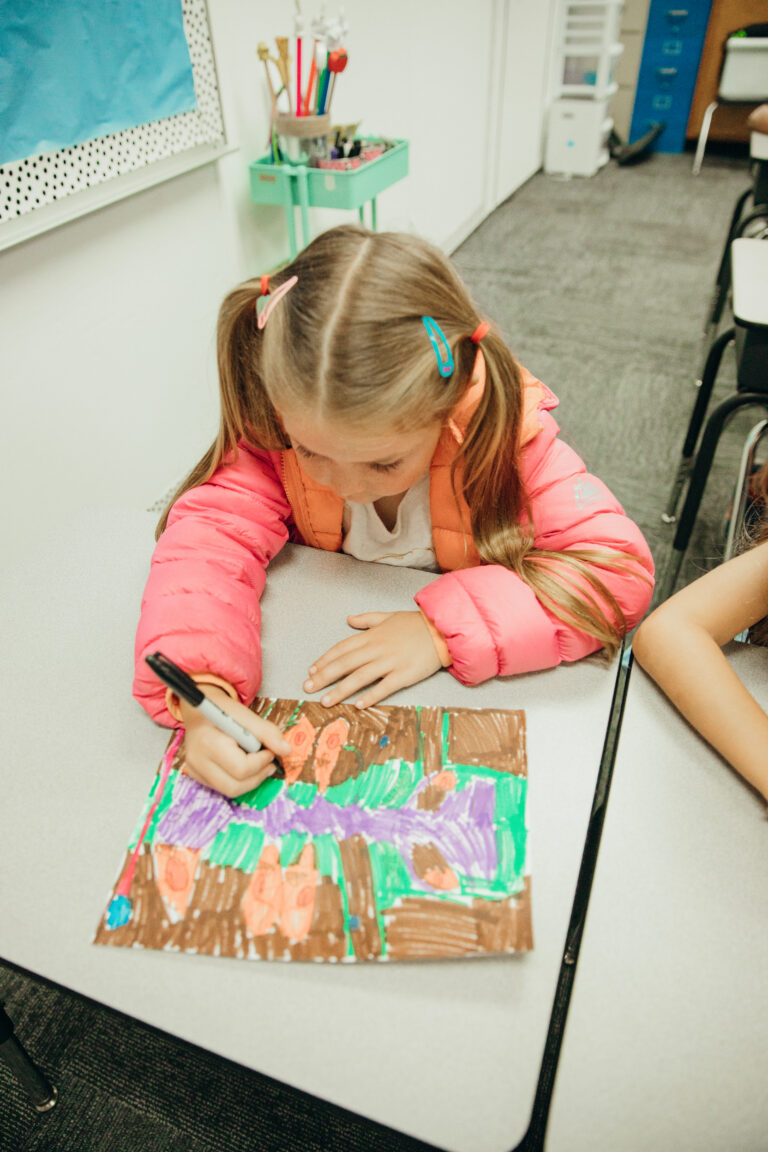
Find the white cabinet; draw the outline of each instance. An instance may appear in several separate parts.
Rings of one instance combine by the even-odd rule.
[[[498,27],[500,55],[504,64],[497,82],[496,116],[489,157],[489,210],[501,202],[541,168],[553,36],[558,0],[504,0],[498,6],[504,16]]]

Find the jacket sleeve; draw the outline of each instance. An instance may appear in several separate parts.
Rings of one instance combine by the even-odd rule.
[[[486,565],[446,573],[422,589],[414,599],[444,636],[452,659],[450,670],[462,683],[474,684],[494,676],[534,671],[579,658],[599,649],[600,641],[563,622],[540,601],[531,587],[512,571],[499,565]],[[616,499],[599,479],[587,473],[579,456],[556,436],[558,426],[548,412],[540,413],[542,430],[521,452],[521,471],[529,499],[534,531],[534,548],[550,551],[597,549],[626,553],[633,558],[623,570],[595,566],[594,571],[623,611],[627,631],[637,624],[648,608],[653,588],[653,560],[639,528],[627,517]],[[560,577],[595,597],[589,585],[568,574],[567,565],[561,565]],[[548,569],[555,575],[558,563],[552,560]],[[598,601],[610,619],[609,606]]]
[[[156,545],[144,594],[136,639],[134,695],[154,720],[170,726],[176,722],[166,708],[165,688],[145,664],[145,655],[158,649],[191,674],[207,671],[233,685],[242,701],[249,704],[256,694],[261,680],[260,603],[267,565],[287,540],[290,507],[270,454],[240,445],[235,459],[222,465],[208,482],[189,490],[173,505],[166,529]]]

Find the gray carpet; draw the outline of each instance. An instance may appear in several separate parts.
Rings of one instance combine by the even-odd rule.
[[[565,434],[595,473],[605,480],[646,534],[659,567],[665,563],[673,531],[660,522],[694,396],[694,381],[700,364],[702,327],[732,206],[747,182],[747,159],[708,155],[700,177],[691,178],[689,156],[659,156],[631,169],[611,164],[590,180],[563,181],[539,174],[488,218],[454,256],[484,312],[495,319],[521,360],[560,396],[559,420]],[[394,1152],[416,1149],[419,1145],[159,1033],[9,967],[0,965],[0,993],[25,1045],[58,1086],[60,1102],[50,1114],[37,1116],[7,1070],[0,1064],[0,1152],[273,1152],[354,1149]],[[743,416],[718,455],[683,572],[686,581],[717,562],[722,550],[722,530],[744,429],[755,421]],[[720,395],[733,387],[734,371],[730,364],[717,390]]]
[[[4,1152],[338,1152],[341,1148],[365,1152],[423,1152],[427,1146],[194,1047],[6,965],[0,963],[0,996],[27,1051],[56,1086],[59,1101],[49,1113],[37,1114],[8,1070],[0,1062],[0,1149]]]

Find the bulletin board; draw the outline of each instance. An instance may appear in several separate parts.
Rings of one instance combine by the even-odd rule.
[[[101,207],[217,159],[229,151],[225,134],[206,0],[181,0],[181,14],[194,87],[190,110],[99,136],[56,150],[42,152],[0,164],[0,250]],[[125,44],[126,58],[134,48],[131,44]]]

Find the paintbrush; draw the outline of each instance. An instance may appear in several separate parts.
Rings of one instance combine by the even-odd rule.
[[[288,95],[289,107],[289,113],[293,115],[293,102],[290,85],[290,66],[289,43],[288,37],[276,37],[275,40],[278,52],[278,57],[277,66],[280,73],[283,85]]]
[[[276,101],[276,97],[269,70],[269,62],[278,63],[269,54],[269,49],[266,43],[260,42],[257,46],[257,53],[260,60],[264,63],[267,81],[271,97],[272,104],[274,105]]]

